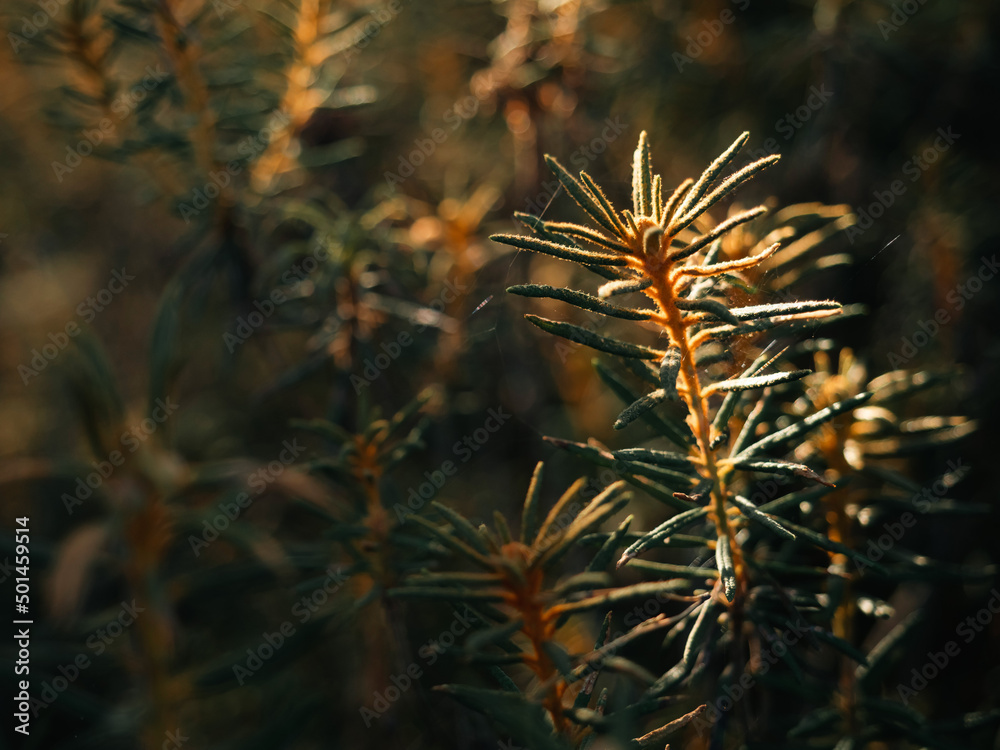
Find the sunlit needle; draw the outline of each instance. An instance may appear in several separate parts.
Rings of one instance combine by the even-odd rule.
[[[874,259],[875,257],[886,249],[898,239],[902,235],[898,235],[891,240],[880,250],[871,258]]]

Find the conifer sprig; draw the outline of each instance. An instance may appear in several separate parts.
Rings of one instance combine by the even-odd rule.
[[[595,698],[592,694],[597,676],[603,671],[620,673],[647,688],[657,680],[647,669],[616,651],[639,635],[678,624],[697,610],[697,604],[673,618],[660,616],[609,642],[610,611],[592,651],[573,652],[559,631],[568,618],[595,611],[606,611],[625,602],[671,596],[686,584],[683,580],[663,580],[614,587],[606,569],[633,521],[629,515],[600,547],[585,571],[552,582],[558,562],[630,501],[625,482],[617,481],[589,499],[582,478],[565,491],[546,514],[541,511],[543,464],[537,465],[524,502],[520,535],[515,538],[499,514],[494,529],[476,525],[441,503],[432,503],[445,525],[415,515],[413,520],[473,570],[429,571],[414,575],[390,594],[403,599],[431,599],[471,603],[482,626],[464,643],[464,656],[470,662],[489,665],[504,690],[490,690],[450,684],[437,688],[490,716],[507,733],[552,750],[588,746],[597,734],[622,731],[621,717],[604,716],[607,691]],[[689,713],[632,742],[639,747],[682,728]],[[503,668],[525,666],[535,679],[522,694]],[[649,700],[628,710],[636,716],[658,710],[664,703]]]
[[[588,311],[613,318],[651,321],[661,333],[656,348],[600,334],[578,326],[528,315],[528,320],[548,332],[628,360],[658,360],[658,387],[634,399],[614,423],[619,430],[673,398],[686,405],[686,426],[694,440],[684,447],[694,475],[689,485],[674,484],[673,491],[700,487],[715,529],[715,548],[721,571],[719,591],[729,603],[747,592],[746,572],[729,510],[751,512],[728,489],[734,470],[761,471],[761,465],[736,461],[736,454],[727,455],[720,437],[739,400],[729,395],[756,392],[807,376],[809,370],[765,371],[772,363],[759,370],[718,380],[697,365],[707,346],[776,328],[793,328],[838,316],[841,305],[832,301],[806,301],[734,307],[726,292],[742,273],[754,269],[781,249],[778,241],[749,256],[727,259],[720,257],[719,238],[768,212],[764,205],[741,211],[708,229],[704,214],[763,169],[779,161],[777,155],[760,159],[723,177],[750,136],[744,132],[698,179],[685,181],[664,200],[661,176],[653,173],[648,137],[642,132],[633,159],[631,209],[618,212],[588,174],[573,177],[554,157],[545,158],[562,186],[596,227],[519,215],[535,236],[495,235],[493,240],[591,266],[620,268],[621,277],[601,286],[596,297],[577,290],[528,285],[510,288],[512,293],[556,299]],[[747,457],[786,442],[856,404],[851,402],[811,416],[768,440],[755,441],[743,450]],[[652,309],[626,307],[603,302],[614,295],[643,293],[654,304]],[[655,530],[646,542],[633,544],[621,559],[623,564],[661,534]],[[823,478],[803,467],[797,475],[820,482]],[[728,396],[721,405],[714,402],[716,394]],[[770,517],[759,513],[748,517],[761,521]],[[712,280],[709,289],[692,282]],[[625,461],[626,468],[640,463]]]

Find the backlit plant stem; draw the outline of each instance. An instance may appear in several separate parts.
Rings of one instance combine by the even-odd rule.
[[[275,133],[264,152],[251,168],[250,176],[251,186],[258,191],[265,191],[280,174],[291,165],[290,155],[294,140],[308,122],[317,108],[322,102],[322,97],[311,89],[321,57],[315,48],[321,36],[321,23],[326,14],[326,3],[319,0],[302,0],[294,33],[294,58],[286,73],[287,87],[277,111],[285,114],[288,122]]]
[[[709,415],[707,400],[703,393],[695,364],[693,348],[688,336],[688,328],[676,303],[674,289],[669,276],[670,267],[662,259],[663,248],[669,248],[671,237],[663,236],[661,243],[661,254],[644,258],[639,267],[652,284],[645,294],[653,299],[659,307],[662,317],[659,321],[668,333],[672,344],[679,349],[681,356],[680,376],[683,387],[678,389],[678,393],[685,402],[689,411],[688,420],[696,439],[699,464],[703,467],[705,478],[711,481],[712,516],[717,529],[718,543],[729,545],[737,578],[737,590],[742,587],[744,572],[740,547],[735,543],[733,531],[726,511],[726,489],[724,479],[716,464],[714,452],[711,448],[711,419]]]

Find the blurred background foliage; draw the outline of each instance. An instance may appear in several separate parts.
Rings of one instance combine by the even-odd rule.
[[[979,419],[979,433],[948,453],[927,453],[910,470],[921,487],[948,471],[948,456],[973,469],[954,496],[991,506],[985,519],[947,518],[919,528],[912,548],[944,561],[983,566],[996,559],[993,461],[998,407],[1000,282],[985,275],[998,244],[995,180],[1000,164],[991,110],[1000,68],[1000,8],[992,2],[839,2],[510,0],[449,2],[282,0],[17,0],[0,8],[6,40],[0,54],[0,474],[5,530],[15,515],[31,516],[37,679],[50,679],[81,651],[95,663],[36,719],[31,747],[158,747],[165,732],[181,727],[194,747],[496,747],[498,739],[483,719],[428,691],[433,684],[480,679],[452,653],[430,660],[420,649],[453,623],[438,611],[382,597],[398,574],[384,560],[421,559],[421,541],[399,531],[395,511],[450,461],[457,470],[433,496],[479,523],[499,512],[517,519],[533,466],[544,457],[554,486],[567,487],[587,466],[544,442],[541,435],[592,436],[616,447],[611,424],[620,407],[593,372],[590,349],[545,338],[520,317],[555,304],[506,296],[503,289],[529,280],[565,286],[569,270],[488,241],[491,232],[511,231],[513,211],[575,211],[542,162],[546,152],[592,175],[616,205],[626,203],[632,151],[640,130],[648,130],[667,184],[695,174],[742,130],[752,132],[745,158],[778,152],[783,158],[737,198],[847,205],[859,222],[827,242],[851,261],[805,280],[806,295],[866,305],[869,315],[838,323],[837,336],[874,376],[898,366],[954,371],[948,387],[915,398],[913,414],[965,414]],[[920,696],[923,710],[934,719],[997,706],[999,640],[996,621]],[[898,612],[922,610],[927,622],[897,669],[903,677],[984,603],[989,586],[910,582],[890,594]],[[285,471],[265,475],[250,507],[199,556],[189,541],[295,439],[307,448]],[[63,501],[128,432],[142,437],[121,468],[78,506]],[[295,623],[294,642],[240,686],[231,668],[286,620]],[[97,657],[85,639],[135,597],[150,610],[125,637]],[[413,662],[426,673],[369,728],[358,712]],[[341,573],[348,581],[303,623],[295,603]],[[387,423],[429,386],[437,386],[406,412],[383,451]],[[650,529],[658,506],[640,499],[629,508]],[[373,470],[380,476],[378,513],[364,502]],[[144,431],[158,398],[178,407]],[[119,293],[103,294],[116,270],[135,278]],[[58,342],[71,322],[82,330],[63,351]],[[593,644],[599,622],[571,638]],[[487,429],[489,410],[511,416]],[[269,299],[274,312],[251,323]],[[14,554],[6,531],[0,555]],[[51,342],[59,354],[36,357]]]

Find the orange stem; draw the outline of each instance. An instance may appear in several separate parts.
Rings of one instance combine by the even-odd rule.
[[[711,481],[712,514],[720,542],[729,544],[739,587],[742,583],[744,572],[741,550],[734,540],[734,533],[729,523],[725,503],[727,493],[723,475],[719,472],[711,445],[711,424],[706,395],[701,386],[694,360],[694,348],[688,334],[688,325],[676,303],[676,295],[669,264],[663,261],[662,254],[640,256],[641,270],[653,283],[645,292],[658,306],[672,344],[680,349],[681,359],[680,377],[682,387],[677,390],[689,409],[688,422],[696,439],[699,464],[703,467],[705,478]],[[669,248],[672,238],[665,235],[661,240],[661,248]]]

